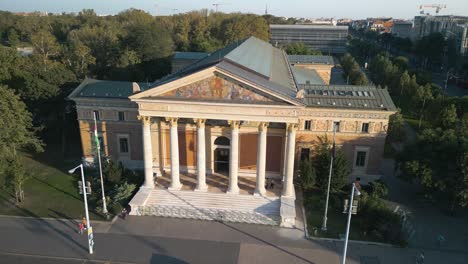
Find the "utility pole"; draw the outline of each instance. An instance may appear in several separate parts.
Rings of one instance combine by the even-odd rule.
[[[81,164],[76,167],[68,171],[71,175],[72,174],[74,173],[76,169],[80,168],[81,170],[82,186],[84,203],[85,207],[85,212],[86,222],[88,233],[88,239],[89,253],[93,255],[93,248],[94,244],[93,235],[91,224],[89,218],[88,206],[87,199],[87,189],[86,189],[84,173],[83,164]]]
[[[98,164],[99,166],[99,171],[101,183],[101,187],[103,206],[103,213],[107,216],[108,216],[108,212],[107,207],[105,195],[103,180],[102,168],[100,150],[100,143],[98,137],[97,131],[97,127],[96,112],[93,112],[94,118],[94,133],[96,144]]]
[[[356,185],[356,182],[353,182],[352,185],[351,197],[350,198],[348,214],[347,225],[345,239],[343,253],[342,264],[346,264],[346,260],[347,250],[349,235],[350,228],[351,218],[353,211],[353,204],[355,192],[356,190],[356,195],[358,196],[361,194],[359,190]]]

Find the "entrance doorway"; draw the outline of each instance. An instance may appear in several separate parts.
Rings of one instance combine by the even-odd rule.
[[[214,152],[214,171],[220,173],[225,173],[229,171],[229,159],[230,141],[227,137],[221,136],[214,141],[214,144],[216,148]]]
[[[229,171],[229,148],[218,148],[216,149],[215,150],[215,164],[214,168],[215,172],[221,173],[225,173]]]

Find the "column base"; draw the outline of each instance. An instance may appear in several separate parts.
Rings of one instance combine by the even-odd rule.
[[[255,196],[265,196],[266,192],[266,190],[264,189],[262,190],[255,190],[254,195]]]
[[[144,185],[140,186],[140,189],[154,189],[155,187],[155,185]]]
[[[193,190],[196,192],[206,192],[208,191],[208,187],[206,186],[201,186],[203,187],[198,187]]]
[[[171,186],[167,189],[171,191],[176,191],[181,190],[182,186],[183,185],[177,185],[175,186]]]
[[[227,191],[226,193],[229,194],[239,194],[239,188],[235,189],[232,189]]]

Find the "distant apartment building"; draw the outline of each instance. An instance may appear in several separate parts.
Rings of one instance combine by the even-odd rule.
[[[457,49],[461,55],[468,55],[468,41],[467,37],[468,17],[466,16],[416,16],[414,20],[414,38],[419,39],[430,34],[438,32],[443,34],[447,39],[451,38],[455,40],[457,44]]]
[[[321,51],[326,54],[341,54],[346,52],[346,45],[348,33],[348,26],[318,25],[277,25],[274,24],[270,25],[271,43],[276,46],[282,45],[294,42],[302,42],[312,49]]]
[[[401,38],[411,38],[412,36],[413,22],[411,21],[394,21],[393,26],[391,30],[391,33],[395,36]]]

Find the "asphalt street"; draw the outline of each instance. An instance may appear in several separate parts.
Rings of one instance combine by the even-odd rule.
[[[76,224],[73,220],[48,220],[28,218],[0,217],[0,263],[171,263],[339,263],[342,250],[342,241],[306,240],[302,231],[293,229],[285,229],[277,227],[204,221],[151,217],[129,217],[125,220],[119,219],[114,223],[92,223],[95,231],[95,246],[93,255],[88,254],[86,235],[78,235]],[[348,263],[378,264],[395,263],[415,263],[415,258],[422,251],[418,249],[408,249],[356,243],[350,243],[348,251]],[[425,250],[426,263],[468,263],[468,253],[453,251],[448,252]]]

